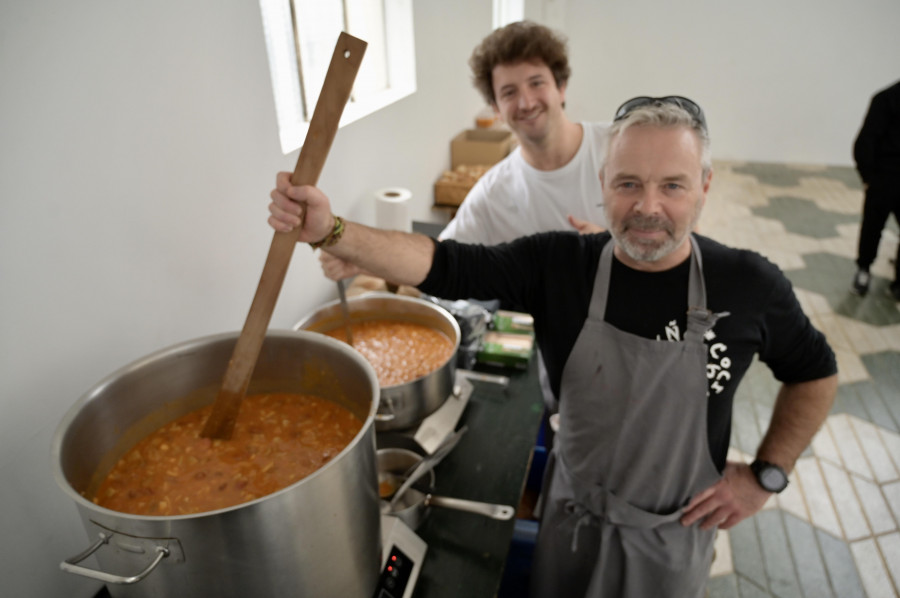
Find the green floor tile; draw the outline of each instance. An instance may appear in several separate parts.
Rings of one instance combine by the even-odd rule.
[[[756,580],[760,587],[768,587],[766,573],[759,536],[757,530],[755,517],[750,517],[729,530],[729,538],[731,546],[733,563],[735,572],[741,576]]]
[[[869,417],[868,421],[888,430],[896,433],[900,432],[900,426],[888,407],[889,398],[883,397],[881,393],[877,390],[871,382],[867,381],[853,385],[853,389],[856,393],[865,409]],[[894,393],[900,392],[900,389],[895,388]]]
[[[851,387],[865,408],[870,422],[893,432],[900,432],[900,383],[897,379],[897,371],[900,366],[900,354],[894,353],[882,353],[875,355],[862,355],[862,362],[873,379],[855,384]]]
[[[855,562],[848,545],[842,541],[821,530],[816,529],[816,535],[830,580],[836,596],[843,598],[865,598],[866,594],[855,566]]]
[[[866,297],[860,297],[850,292],[850,286],[856,267],[852,259],[827,253],[804,254],[805,268],[788,270],[783,271],[795,288],[807,290],[823,296],[836,314],[877,326],[900,324],[900,310],[897,310],[895,301],[883,292],[890,282],[879,276],[873,276],[872,288]],[[844,272],[845,276],[823,275],[822,272]]]
[[[814,528],[807,522],[801,520],[789,514],[784,514],[784,522],[797,575],[804,597],[831,598],[836,597],[832,590],[822,557],[816,540]]]
[[[828,166],[821,172],[815,174],[817,176],[843,182],[848,189],[862,190],[862,182],[855,168],[843,166]]]
[[[892,351],[879,352],[863,355],[862,358],[869,372],[878,383],[900,390],[900,353]]]
[[[793,561],[781,512],[777,510],[766,510],[756,514],[763,559],[768,580],[770,592],[780,598],[803,598]]]
[[[861,182],[855,168],[843,166],[827,166],[821,169],[814,170],[793,168],[789,165],[774,163],[765,163],[753,162],[732,167],[734,172],[753,176],[762,183],[768,185],[786,187],[793,187],[799,185],[801,178],[819,177],[835,180],[843,183],[850,189],[862,189]]]
[[[758,585],[755,580],[752,580],[738,574],[737,578],[739,595],[742,598],[770,598],[773,596],[769,592]]]
[[[754,215],[764,218],[780,221],[788,232],[813,238],[822,239],[840,236],[836,226],[860,222],[860,216],[832,212],[821,209],[815,202],[802,198],[786,196],[769,197],[768,205],[751,208]]]
[[[856,385],[842,385],[838,387],[837,395],[831,413],[840,413],[854,416],[865,421],[872,421],[872,418],[865,405],[856,391]]]
[[[881,420],[872,422],[887,428],[896,430],[900,425],[900,352],[881,352],[874,354],[862,355],[862,361],[872,379],[871,384],[891,418],[890,420]]]
[[[737,577],[734,575],[717,576],[710,579],[707,585],[708,594],[707,598],[740,598],[737,586]]]

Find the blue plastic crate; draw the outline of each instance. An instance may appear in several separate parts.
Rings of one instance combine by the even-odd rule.
[[[528,590],[531,566],[538,529],[538,522],[530,520],[516,519],[513,535],[500,588],[497,597],[502,598],[520,598],[528,595]]]

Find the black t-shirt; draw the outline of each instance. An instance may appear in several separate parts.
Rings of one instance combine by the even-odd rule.
[[[755,252],[730,248],[698,235],[709,309],[714,312],[730,312],[707,334],[708,358],[708,433],[711,453],[720,470],[724,467],[730,436],[732,405],[735,389],[756,355],[765,362],[779,381],[786,383],[804,382],[835,374],[835,358],[823,335],[813,327],[801,309],[788,280],[777,267]],[[587,316],[601,250],[610,239],[608,232],[595,235],[556,232],[534,235],[496,246],[466,245],[447,240],[437,244],[433,267],[419,289],[433,295],[448,298],[500,299],[503,304],[533,314],[537,339],[554,394],[558,397],[563,368]],[[614,258],[605,321],[624,331],[663,342],[682,341],[686,324],[689,260],[667,271],[655,273],[635,271]]]

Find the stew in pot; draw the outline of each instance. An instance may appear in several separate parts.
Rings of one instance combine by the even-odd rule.
[[[381,387],[406,383],[428,374],[438,369],[450,359],[454,351],[454,343],[440,331],[424,325],[394,320],[370,320],[351,324],[354,347],[374,366]],[[346,342],[346,332],[344,327],[339,327],[324,333],[330,336]]]
[[[119,460],[101,484],[93,500],[98,505],[118,511],[142,515],[165,516],[189,514],[225,508],[260,498],[296,482],[315,471],[343,450],[361,429],[363,423],[348,410],[332,402],[314,396],[284,393],[246,395],[231,439],[223,441],[199,437],[213,405],[189,413],[162,427],[141,440]]]

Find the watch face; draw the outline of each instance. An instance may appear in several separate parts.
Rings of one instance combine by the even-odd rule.
[[[759,475],[760,484],[767,490],[774,492],[778,492],[784,489],[787,484],[787,479],[783,472],[775,467],[769,466],[761,468]]]

